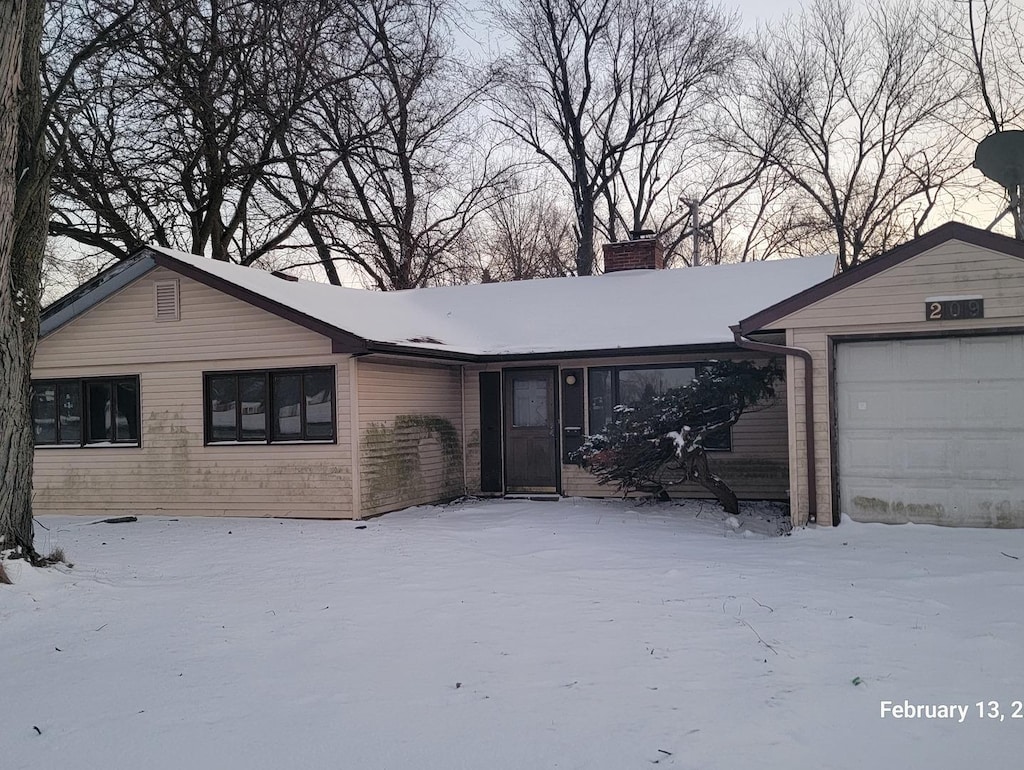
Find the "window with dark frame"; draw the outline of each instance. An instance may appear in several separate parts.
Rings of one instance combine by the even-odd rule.
[[[700,363],[686,364],[642,365],[615,367],[592,367],[588,369],[589,430],[591,434],[599,433],[612,418],[617,405],[634,406],[649,398],[661,395],[669,390],[687,385],[696,375],[701,367]],[[724,430],[709,435],[705,443],[705,448],[712,451],[732,451],[731,430]]]
[[[205,440],[207,444],[246,443],[334,442],[336,436],[335,415],[335,372],[333,367],[320,368],[204,373],[204,408]]]
[[[138,446],[140,442],[140,396],[139,377],[113,377],[32,381],[32,419],[36,446],[82,447],[104,445]]]

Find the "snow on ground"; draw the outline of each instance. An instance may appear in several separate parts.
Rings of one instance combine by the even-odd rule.
[[[42,517],[39,547],[63,547],[76,566],[68,572],[7,565],[17,584],[0,590],[0,768],[18,768],[517,768],[902,768],[1015,767],[1024,748],[1024,709],[1014,718],[1012,701],[1024,699],[1024,532],[844,523],[838,531],[800,530],[787,537],[736,536],[766,530],[766,522],[748,514],[731,521],[709,504],[635,506],[627,501],[497,501],[412,509],[360,524],[356,522],[148,518],[132,524],[92,524],[85,518]],[[881,719],[880,702],[969,705],[966,720]],[[1004,720],[979,718],[977,701],[999,701]]]

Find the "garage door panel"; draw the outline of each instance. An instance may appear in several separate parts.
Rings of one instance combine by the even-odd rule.
[[[1024,430],[1024,384],[1020,383],[1015,384],[1004,380],[996,383],[970,383],[966,389],[970,394],[963,399],[963,412],[968,424],[979,428]]]
[[[1022,337],[1010,338],[1002,336],[990,338],[979,338],[972,341],[970,345],[960,346],[961,369],[966,373],[973,373],[980,376],[987,372],[999,372],[1004,370],[1007,363],[1014,363],[1018,371],[1022,366]]]
[[[838,473],[841,510],[857,520],[929,523],[972,526],[1024,526],[1024,334],[981,337],[837,344],[835,361]]]
[[[847,444],[844,448],[850,466],[857,474],[880,474],[884,475],[889,472],[893,464],[892,457],[893,444],[884,437],[880,437],[876,440],[864,439],[854,443]]]
[[[909,438],[902,441],[902,461],[900,470],[912,469],[920,474],[939,475],[949,474],[952,469],[952,461],[949,443],[945,438]]]
[[[1003,494],[997,489],[981,487],[974,487],[964,490],[964,504],[965,516],[970,522],[967,526],[983,526],[1005,528],[1024,528],[1024,495],[1011,495]]]
[[[908,427],[927,429],[941,429],[947,426],[949,413],[956,408],[948,391],[937,384],[922,385],[917,383],[908,383],[895,396],[900,409],[894,415],[899,423]]]
[[[855,425],[862,430],[887,429],[892,423],[894,413],[897,407],[890,393],[875,385],[861,385],[857,384],[842,394],[839,400],[839,410],[849,425]]]
[[[968,442],[970,447],[958,460],[959,468],[964,479],[985,479],[1000,480],[1013,477],[1014,442],[1008,439],[1001,440],[978,437],[972,442]]]
[[[890,359],[894,352],[887,341],[876,343],[859,343],[855,346],[845,350],[842,360],[837,359],[837,368],[846,382],[871,382],[870,374],[880,362],[891,368],[894,364]]]
[[[913,345],[896,347],[898,366],[893,372],[897,380],[908,379],[925,380],[934,382],[941,381],[954,367],[955,351],[950,350],[943,340],[923,340]]]
[[[949,519],[951,509],[947,509],[949,494],[948,488],[927,486],[907,487],[895,484],[854,484],[851,488],[848,502],[844,512],[856,520],[898,524],[920,521],[925,515],[937,521]]]

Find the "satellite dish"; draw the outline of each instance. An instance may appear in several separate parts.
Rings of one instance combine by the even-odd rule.
[[[1024,131],[1018,130],[996,132],[980,142],[976,150],[974,166],[990,179],[997,182],[1012,193],[1024,183]]]
[[[990,231],[1006,214],[1011,214],[1014,222],[1014,228],[1017,239],[1024,240],[1024,210],[1022,210],[1022,188],[1024,188],[1024,131],[1018,130],[997,132],[987,137],[979,143],[975,154],[974,167],[978,169],[987,177],[1003,186],[1007,191],[1010,205],[988,226]]]

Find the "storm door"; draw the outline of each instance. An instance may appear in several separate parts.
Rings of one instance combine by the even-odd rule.
[[[556,442],[556,427],[555,370],[549,369],[532,370],[512,369],[504,372],[504,415],[506,492],[557,492],[558,456]]]

